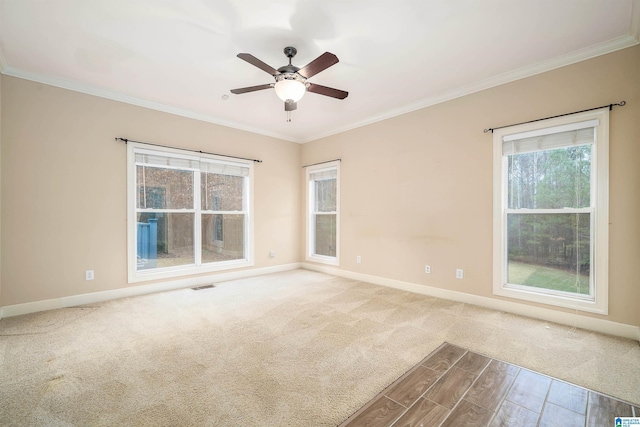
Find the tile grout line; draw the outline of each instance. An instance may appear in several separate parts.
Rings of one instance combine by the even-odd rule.
[[[432,355],[441,349],[448,342],[445,342],[439,346],[431,353],[424,358],[417,364],[397,380],[386,388],[382,393],[383,396],[402,406],[405,410],[387,427],[393,427],[426,393],[453,365],[448,369],[441,374],[436,381],[432,384],[408,406],[402,404],[387,396],[386,392],[409,375],[414,372],[418,370],[418,367],[422,367],[426,369],[431,369],[423,365],[427,361],[432,357]],[[464,354],[460,358],[456,360],[454,364],[464,356]],[[468,350],[464,353],[468,352]]]
[[[450,409],[439,404],[438,403],[424,397],[429,390],[447,373],[467,354],[470,352],[468,349],[463,348],[465,351],[459,358],[454,361],[448,369],[444,371],[436,381],[415,400],[414,405],[418,400],[422,398],[431,402],[439,406],[441,406],[449,410],[449,414],[444,418],[438,426],[441,426],[449,417],[454,410],[464,398],[468,391],[473,385],[477,380],[482,372],[486,369],[490,362],[483,369],[480,374],[478,374],[470,386],[452,408]],[[393,427],[393,424],[389,426],[389,427]],[[467,372],[473,373],[472,372],[465,370]],[[465,369],[459,368],[463,370]],[[455,346],[461,348],[461,347]]]
[[[490,359],[486,366],[482,370],[479,374],[477,374],[475,379],[463,394],[450,411],[449,415],[438,425],[440,426],[446,421],[457,406],[462,402],[469,391],[478,380],[488,367],[492,360],[495,360],[492,358],[488,358]],[[479,405],[476,405],[477,406],[490,411],[494,413],[493,414],[490,421],[495,417],[496,412],[490,410]],[[465,355],[471,351],[467,350],[465,353]],[[465,371],[469,372],[473,374],[473,372],[465,370]],[[470,403],[475,405],[473,402],[468,402]],[[459,360],[465,356],[463,355]],[[473,352],[475,354],[479,354],[474,352]]]
[[[592,398],[592,394],[588,392],[587,393],[587,406],[585,414],[585,427],[588,427],[589,423],[589,418],[591,410],[591,406],[590,403]]]
[[[421,399],[423,398],[432,402],[440,406],[437,402],[434,402],[428,399],[424,398],[424,395],[448,372],[454,367],[456,363],[470,351],[466,349],[447,342],[445,342],[435,350],[434,349],[434,353],[440,349],[444,344],[448,344],[465,350],[463,354],[458,358],[444,371],[440,375],[437,380],[426,389],[422,394],[417,397],[414,401],[406,410],[403,414],[387,427],[393,427],[402,417],[407,412]],[[432,355],[429,355],[422,360],[418,365],[429,369],[431,369],[423,365],[423,363],[430,359]],[[449,415],[450,414],[453,409],[449,411]]]
[[[382,396],[400,405],[404,408],[403,412],[398,415],[397,418],[387,427],[391,427],[394,425],[408,412],[415,402],[414,402],[408,407],[407,407],[385,395]],[[416,401],[418,400],[417,398]]]
[[[541,421],[542,421],[542,416],[546,407],[548,402],[548,398],[550,393],[551,387],[553,383],[552,377],[544,399],[543,404],[538,417],[538,421],[537,425],[539,426]],[[585,418],[585,426],[586,424],[586,416]]]
[[[505,401],[507,401],[507,398],[515,383],[522,370],[529,370],[525,368],[521,368],[520,366],[514,365],[507,362],[502,363],[507,363],[513,366],[517,366],[519,370],[518,373],[514,376],[514,380],[502,399],[498,408],[501,409]],[[511,401],[508,402],[513,405],[528,411],[536,413],[536,412],[519,404]],[[538,426],[541,416],[542,412],[540,412],[537,421],[536,426]],[[499,411],[496,411],[495,414],[497,415]],[[533,370],[529,372],[534,372]]]

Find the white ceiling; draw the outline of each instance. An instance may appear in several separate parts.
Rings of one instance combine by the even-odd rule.
[[[0,70],[5,74],[15,76],[297,142],[305,142],[424,107],[473,92],[637,44],[640,38],[640,0],[205,0],[0,0]],[[282,51],[285,46],[294,46],[299,51],[292,64],[302,67],[327,50],[337,55],[341,61],[308,81],[348,91],[350,95],[343,101],[307,92],[287,124],[283,104],[272,89],[238,95],[230,94],[229,89],[274,82],[270,75],[235,56],[242,52],[249,53],[277,69],[288,62]]]

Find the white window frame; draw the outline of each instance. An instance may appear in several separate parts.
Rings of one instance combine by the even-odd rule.
[[[604,108],[588,112],[534,122],[495,130],[493,134],[493,175],[494,179],[493,198],[493,293],[500,296],[602,314],[608,314],[609,214],[608,188],[609,174],[609,108]],[[503,155],[503,141],[517,134],[535,135],[535,132],[548,133],[550,128],[556,128],[553,133],[569,129],[573,124],[597,119],[596,139],[592,153],[591,207],[584,210],[591,214],[592,239],[591,244],[592,255],[591,260],[593,287],[593,299],[574,297],[565,293],[559,293],[537,291],[532,287],[507,284],[507,260],[508,156]],[[582,209],[572,209],[578,212]]]
[[[224,157],[198,153],[194,153],[190,151],[156,146],[141,143],[127,142],[127,203],[128,273],[128,282],[132,283],[185,276],[195,274],[254,266],[254,244],[253,232],[254,228],[253,209],[253,173],[254,169],[252,161],[236,160],[230,161]],[[136,153],[151,154],[190,160],[197,162],[211,163],[248,168],[249,174],[244,181],[244,192],[243,209],[241,213],[245,214],[244,259],[205,263],[201,263],[202,214],[214,212],[201,209],[201,187],[200,168],[179,168],[194,171],[194,209],[177,209],[162,210],[168,213],[194,213],[194,264],[141,270],[137,270],[137,214],[142,211],[136,207],[137,190],[136,185]],[[229,212],[218,212],[213,213],[238,213],[237,211]]]
[[[340,266],[340,161],[334,161],[306,167],[307,209],[307,223],[306,238],[307,242],[306,249],[306,260],[314,262],[337,266]],[[336,214],[336,256],[332,257],[315,253],[315,226],[314,216],[319,213],[314,211],[315,207],[315,182],[312,178],[312,174],[332,170],[336,170],[336,211],[332,212],[325,212],[320,214]]]

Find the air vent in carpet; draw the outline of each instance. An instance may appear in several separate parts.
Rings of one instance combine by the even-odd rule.
[[[191,288],[191,289],[196,291],[201,290],[214,288],[215,286],[214,284],[210,284],[208,285],[204,285],[196,287]]]

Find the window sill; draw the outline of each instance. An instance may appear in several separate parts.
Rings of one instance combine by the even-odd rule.
[[[189,265],[178,267],[174,267],[163,269],[159,269],[136,271],[130,271],[128,279],[128,283],[138,283],[142,282],[187,276],[206,273],[251,267],[255,264],[252,260],[242,260],[235,260],[197,267],[194,265]]]
[[[536,292],[532,290],[520,289],[507,287],[497,283],[494,287],[493,294],[496,295],[536,303],[582,311],[606,315],[608,314],[608,308],[606,303],[597,299],[593,300],[589,299],[575,298],[568,296],[548,294]]]
[[[340,265],[339,261],[337,257],[332,257],[317,255],[309,255],[311,256],[307,256],[306,260],[312,262],[330,265],[336,266]]]

